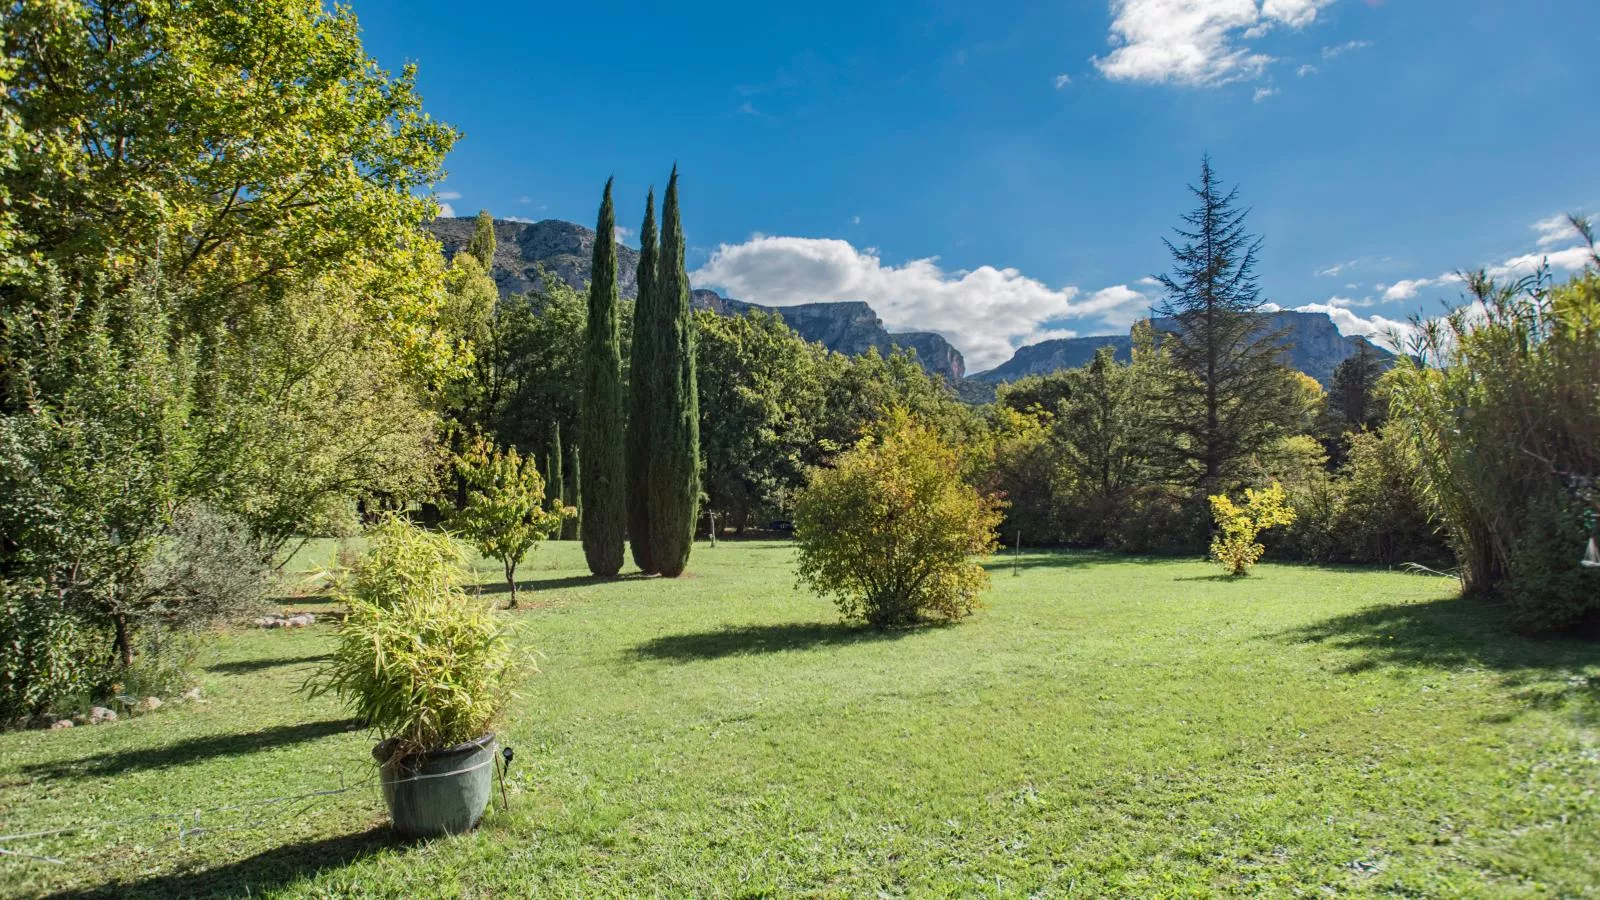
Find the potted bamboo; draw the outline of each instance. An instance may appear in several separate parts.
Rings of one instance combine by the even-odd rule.
[[[395,831],[406,837],[428,837],[465,832],[477,826],[491,792],[496,738],[491,726],[501,711],[513,665],[506,633],[496,620],[490,604],[460,588],[464,567],[458,547],[447,537],[426,532],[397,517],[374,529],[370,551],[355,567],[347,584],[339,589],[350,610],[339,630],[334,657],[309,683],[312,695],[333,692],[383,738],[372,753],[380,766],[380,779]]]

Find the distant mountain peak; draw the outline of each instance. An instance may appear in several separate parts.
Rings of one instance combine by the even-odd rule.
[[[943,336],[932,332],[888,333],[872,306],[862,301],[820,302],[781,307],[770,307],[723,297],[715,291],[699,289],[692,292],[695,306],[724,314],[743,314],[755,309],[779,314],[801,337],[847,355],[860,355],[873,348],[886,355],[896,347],[914,350],[925,370],[955,382],[964,377],[964,357]],[[589,227],[552,219],[529,223],[495,219],[497,248],[491,273],[502,296],[532,292],[539,287],[539,265],[579,290],[589,282],[596,233]],[[434,219],[427,227],[439,240],[448,259],[468,245],[476,223],[475,216]],[[638,252],[620,243],[617,248],[619,293],[625,298],[636,297]]]

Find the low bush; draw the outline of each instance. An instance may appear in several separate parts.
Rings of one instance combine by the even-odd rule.
[[[1274,482],[1265,489],[1246,488],[1244,505],[1237,504],[1226,495],[1214,495],[1209,498],[1219,533],[1214,536],[1210,549],[1211,557],[1223,565],[1231,576],[1245,576],[1265,552],[1265,547],[1256,541],[1260,533],[1272,527],[1289,524],[1296,520],[1294,511],[1286,505],[1286,494],[1281,484]]]
[[[931,429],[898,412],[889,417],[880,439],[866,438],[836,459],[832,468],[817,468],[796,501],[795,520],[801,582],[835,601],[845,618],[862,620],[879,629],[933,619],[952,620],[971,614],[988,582],[987,571],[973,559],[991,554],[996,547],[995,530],[1001,520],[1000,501],[984,496],[960,479],[960,456]]]

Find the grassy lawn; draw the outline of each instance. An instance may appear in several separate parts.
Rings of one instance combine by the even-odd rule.
[[[588,581],[576,544],[545,545],[529,558],[524,611],[507,614],[543,671],[521,686],[502,733],[516,752],[505,813],[498,798],[478,833],[416,846],[391,841],[376,786],[267,807],[201,812],[194,836],[165,821],[7,844],[8,849],[66,859],[65,865],[0,857],[0,890],[15,895],[97,890],[120,895],[667,896],[1048,896],[1371,893],[1422,896],[1600,896],[1600,644],[1510,637],[1491,608],[1455,599],[1441,578],[1267,564],[1245,582],[1222,581],[1209,564],[1073,553],[1023,555],[1019,576],[998,564],[986,610],[959,626],[877,636],[837,625],[832,606],[794,590],[791,548],[771,542],[698,547],[686,579]],[[331,643],[329,626],[293,631],[236,631],[202,662],[206,705],[178,705],[105,727],[0,734],[0,817],[5,833],[222,806],[340,786],[369,776],[371,740],[330,700],[309,701],[293,691]]]

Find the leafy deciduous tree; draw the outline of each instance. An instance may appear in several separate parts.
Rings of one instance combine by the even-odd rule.
[[[515,571],[527,552],[559,529],[565,514],[558,501],[546,506],[544,481],[531,458],[522,458],[514,447],[502,449],[486,438],[478,437],[455,462],[467,487],[467,504],[453,510],[447,522],[450,529],[468,541],[484,555],[502,562],[509,593],[509,606],[515,608],[518,604]]]

